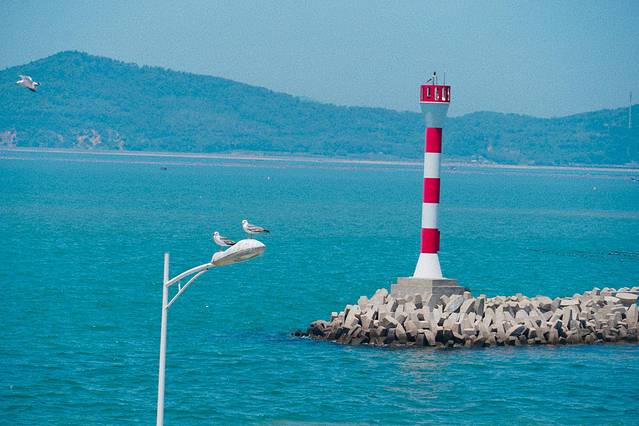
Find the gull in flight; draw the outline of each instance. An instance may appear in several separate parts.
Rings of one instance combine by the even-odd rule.
[[[36,87],[40,85],[40,83],[33,81],[33,80],[30,76],[20,75],[19,74],[20,80],[16,81],[16,84],[20,85],[28,89],[33,92],[36,92]]]
[[[218,231],[213,232],[213,241],[218,245],[222,247],[228,247],[232,246],[237,243],[236,242],[226,237],[220,235]]]
[[[267,233],[271,232],[269,230],[262,227],[251,224],[246,220],[246,219],[242,221],[242,227],[245,232],[252,238],[253,233]]]

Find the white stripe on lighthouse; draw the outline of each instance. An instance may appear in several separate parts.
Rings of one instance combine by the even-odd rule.
[[[426,152],[424,159],[424,178],[440,178],[440,158],[441,154],[439,153]]]
[[[434,229],[438,228],[438,203],[422,203],[422,228],[430,228]]]

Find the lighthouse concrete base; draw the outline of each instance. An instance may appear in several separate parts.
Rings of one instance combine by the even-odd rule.
[[[456,294],[462,295],[468,289],[459,285],[455,279],[441,278],[436,278],[432,279],[428,278],[402,277],[398,277],[397,283],[391,285],[391,295],[396,298],[405,298],[409,296],[421,295],[424,301],[428,301],[429,308],[432,308],[439,303],[440,297],[444,295],[449,296]]]

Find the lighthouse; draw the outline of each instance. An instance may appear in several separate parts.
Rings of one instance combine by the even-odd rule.
[[[403,297],[419,294],[430,298],[430,305],[434,306],[442,295],[462,294],[465,289],[457,284],[455,279],[444,278],[439,261],[440,235],[438,220],[440,197],[440,171],[442,147],[442,133],[451,99],[451,85],[438,84],[436,72],[433,77],[420,87],[420,106],[425,125],[424,142],[423,195],[422,201],[421,218],[420,251],[416,266],[412,277],[398,278],[397,283],[391,286],[391,294],[397,297]]]
[[[450,102],[450,85],[437,85],[436,73],[434,74],[431,83],[420,86],[420,105],[425,124],[423,197],[421,225],[421,238],[420,253],[413,277],[420,278],[434,278],[438,279],[443,278],[439,261],[438,253],[440,245],[440,233],[438,227],[438,215],[440,196],[440,170],[442,146],[442,131]]]

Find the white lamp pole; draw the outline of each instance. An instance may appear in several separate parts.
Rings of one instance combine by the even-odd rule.
[[[214,254],[210,262],[190,269],[178,275],[172,279],[169,279],[169,253],[164,253],[164,268],[160,346],[160,353],[158,383],[157,426],[163,426],[164,410],[165,372],[166,360],[166,342],[168,309],[186,289],[200,276],[211,268],[218,266],[228,265],[251,259],[262,254],[266,247],[260,241],[252,239],[245,239],[238,242],[227,250],[218,252]],[[169,287],[178,282],[178,291],[169,302],[168,297]],[[179,283],[181,279],[193,275],[184,286]]]

